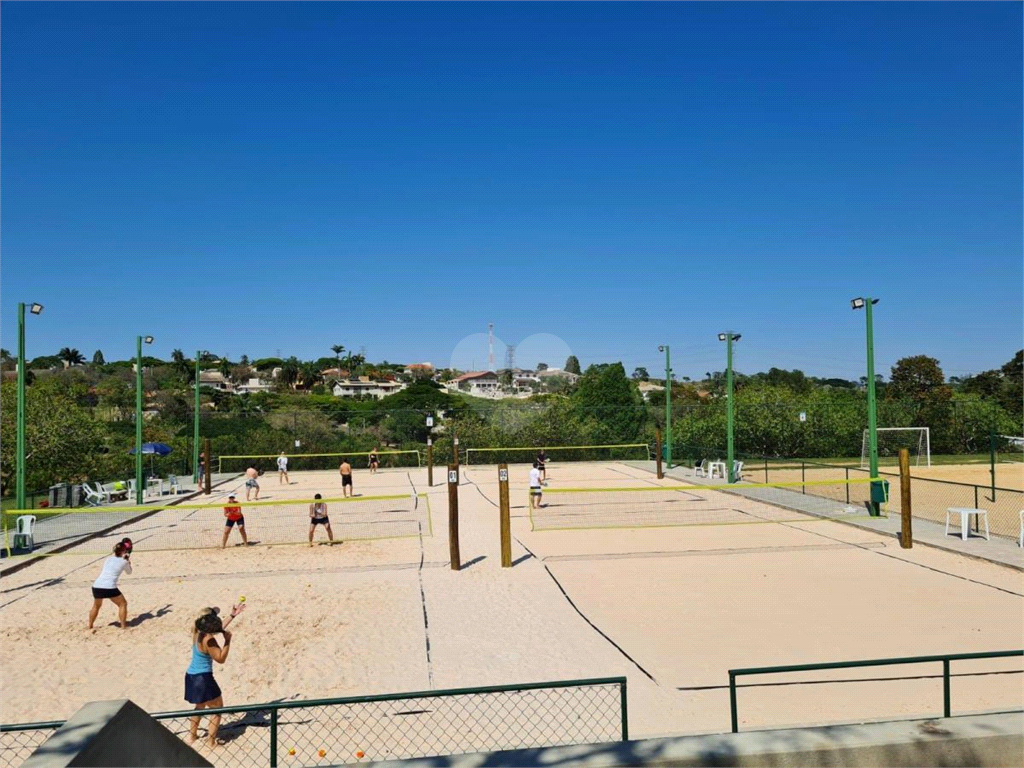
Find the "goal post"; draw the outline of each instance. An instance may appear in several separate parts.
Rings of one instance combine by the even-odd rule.
[[[889,428],[877,428],[879,458],[898,458],[899,448],[908,448],[911,452],[911,461],[916,466],[931,466],[930,443],[930,427],[891,427]],[[869,466],[869,430],[864,428],[862,439],[861,468],[866,470]]]

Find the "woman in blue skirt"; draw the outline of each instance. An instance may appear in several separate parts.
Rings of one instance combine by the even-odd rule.
[[[233,634],[226,629],[226,625],[242,611],[242,606],[234,606],[228,620],[223,622],[215,609],[208,609],[194,622],[191,662],[185,674],[185,698],[197,710],[216,708],[224,706],[221,690],[213,676],[213,661],[223,664],[227,659]],[[217,745],[217,734],[221,720],[220,715],[212,715],[208,729],[208,743],[212,747]],[[197,740],[200,717],[196,716],[190,719],[190,741]],[[223,648],[215,638],[216,634],[223,634]]]

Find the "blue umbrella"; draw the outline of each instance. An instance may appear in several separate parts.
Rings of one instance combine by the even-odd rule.
[[[162,443],[143,443],[141,450],[142,454],[165,456],[172,452],[172,447]],[[134,446],[129,452],[133,456],[136,452]],[[151,476],[154,472],[152,458],[151,460]]]

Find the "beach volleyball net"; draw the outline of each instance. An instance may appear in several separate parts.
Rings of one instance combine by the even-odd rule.
[[[63,510],[55,514],[39,514],[33,528],[34,548],[45,554],[109,554],[116,543],[127,537],[132,539],[134,552],[204,549],[220,547],[226,527],[225,502],[219,503],[99,507]],[[235,502],[243,514],[245,530],[250,546],[308,543],[311,504],[324,504],[335,542],[433,536],[430,504],[426,493],[411,493],[337,498]],[[4,545],[9,555],[17,554],[13,519],[4,529]],[[242,544],[241,535],[232,528],[228,537],[228,547]],[[317,525],[313,541],[326,541],[327,535],[323,525]]]
[[[670,486],[543,488],[540,508],[530,507],[531,529],[537,531],[665,527],[806,522],[824,519],[834,515],[862,513],[869,498],[871,478],[837,479],[760,484],[744,483],[728,485],[674,485]]]
[[[622,444],[562,446],[477,447],[467,448],[465,452],[465,462],[469,465],[477,465],[506,463],[510,464],[531,463],[543,449],[549,462],[586,462],[648,460],[652,458],[650,446],[646,443],[627,443]]]
[[[287,472],[337,470],[343,461],[347,461],[356,469],[361,469],[369,466],[370,451],[351,452],[287,454]],[[240,474],[252,466],[265,473],[276,473],[279,454],[256,455],[240,454],[238,455],[224,455],[217,458],[217,471],[232,474]],[[413,468],[422,466],[421,450],[389,450],[377,452],[380,468]]]

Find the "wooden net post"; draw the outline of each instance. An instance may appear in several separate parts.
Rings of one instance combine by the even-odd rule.
[[[498,465],[499,497],[500,531],[501,555],[501,567],[511,567],[512,563],[511,552],[510,509],[508,474],[507,463]]]
[[[449,512],[449,534],[451,569],[458,571],[461,567],[459,536],[459,519],[458,502],[459,468],[457,463],[448,465],[448,490]]]
[[[211,441],[208,437],[204,442],[205,459],[204,486],[204,491],[208,496],[211,492],[212,457],[211,446]]]
[[[909,450],[903,447],[899,452],[901,503],[901,528],[900,543],[902,548],[907,549],[912,548],[912,516],[911,493],[911,482],[909,456]]]
[[[664,479],[662,451],[662,434],[659,427],[655,432],[656,461],[657,475],[658,479]]]
[[[428,437],[427,444],[427,471],[428,487],[432,487],[433,483],[433,452],[432,439]]]

